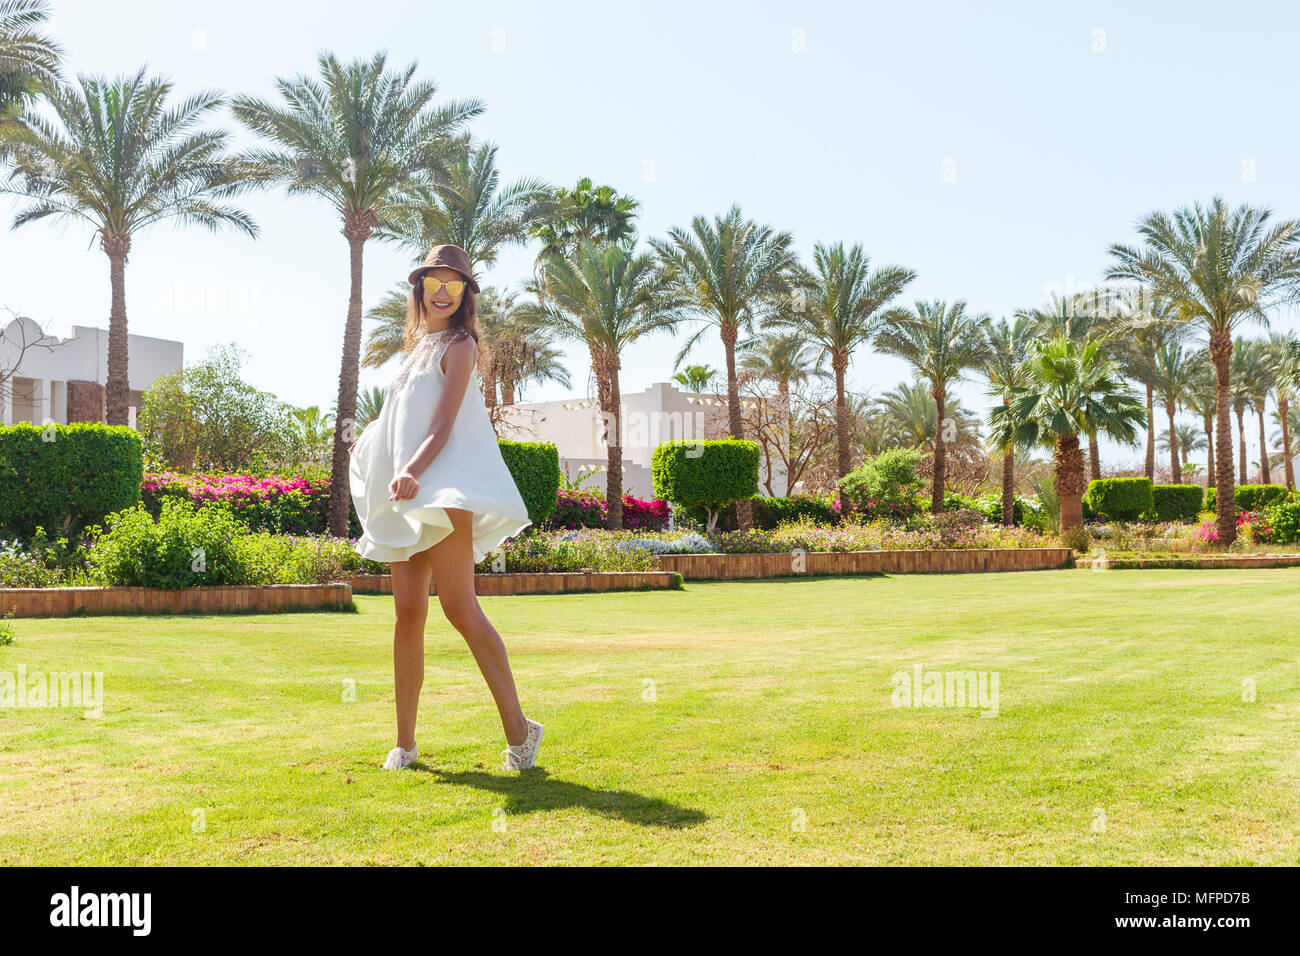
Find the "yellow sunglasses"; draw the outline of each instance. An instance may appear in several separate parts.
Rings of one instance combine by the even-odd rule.
[[[463,293],[467,283],[462,280],[453,280],[444,282],[430,275],[424,275],[423,279],[425,291],[431,294],[436,294],[440,288],[445,288],[450,296],[457,297]]]

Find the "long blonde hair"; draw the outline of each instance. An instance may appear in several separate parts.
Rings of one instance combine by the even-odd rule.
[[[424,294],[424,281],[426,273],[422,273],[408,294],[403,350],[409,352],[424,334],[427,329],[425,321]],[[450,319],[450,328],[460,328],[466,332],[478,343],[480,338],[477,317],[477,296],[467,284],[459,307]]]

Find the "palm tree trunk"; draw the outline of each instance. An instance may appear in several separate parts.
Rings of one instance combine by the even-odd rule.
[[[329,506],[329,533],[336,537],[348,537],[351,500],[348,475],[350,446],[355,430],[355,419],[361,348],[362,310],[363,249],[369,230],[353,222],[346,222],[344,232],[349,242],[350,264],[350,293],[339,379],[331,473],[331,488]]]
[[[932,385],[932,394],[936,403],[937,414],[933,456],[933,474],[931,514],[942,513],[944,505],[946,449],[943,436],[946,405],[946,391],[942,382]]]
[[[734,322],[724,321],[720,328],[725,353],[728,395],[728,411],[730,435],[736,439],[743,439],[743,422],[741,414],[735,356],[735,348],[738,332]],[[741,530],[750,530],[753,526],[752,502],[747,497],[736,501],[737,526]]]
[[[1259,425],[1260,443],[1260,456],[1261,478],[1262,483],[1267,484],[1271,483],[1270,463],[1267,448],[1265,409],[1262,404],[1256,407]]]
[[[621,397],[619,382],[619,362],[617,358],[598,360],[597,366],[599,399],[606,427],[607,461],[606,499],[608,520],[607,527],[612,530],[622,530],[622,463],[620,405]]]
[[[1247,448],[1244,430],[1244,408],[1236,410],[1238,430],[1239,472],[1239,483],[1243,485],[1249,483],[1247,464]]]
[[[1216,483],[1215,453],[1213,420],[1209,418],[1204,418],[1203,425],[1207,441],[1207,456],[1206,487],[1213,487]]]
[[[1154,396],[1154,388],[1148,383],[1146,387],[1147,420],[1148,429],[1146,449],[1145,470],[1147,479],[1154,482],[1155,453]]]
[[[1230,361],[1233,348],[1230,334],[1225,331],[1214,331],[1210,338],[1210,356],[1216,372],[1216,393],[1217,417],[1215,438],[1216,472],[1216,526],[1219,544],[1226,546],[1236,540],[1236,511],[1234,491],[1231,436]]]
[[[835,373],[836,403],[835,413],[836,421],[837,459],[837,478],[843,478],[850,471],[849,427],[845,388],[845,375],[847,367],[847,355],[832,355],[832,367]]]
[[[1089,444],[1089,452],[1090,476],[1092,480],[1098,480],[1102,478],[1101,465],[1099,451],[1099,445],[1095,431],[1090,431],[1088,436]]]
[[[1169,428],[1169,449],[1171,460],[1171,477],[1174,484],[1182,484],[1182,476],[1179,455],[1179,448],[1175,428],[1176,406],[1170,403],[1166,403],[1165,407],[1168,418]]]
[[[106,425],[129,425],[129,379],[128,330],[125,295],[125,264],[131,242],[129,236],[111,236],[101,234],[101,246],[110,259],[111,303],[106,385]]]
[[[1002,493],[1002,525],[1008,527],[1014,526],[1014,447],[1008,447],[1003,456]],[[1010,404],[1010,396],[1004,396],[1003,401],[1004,406]]]
[[[1055,482],[1060,504],[1060,521],[1062,532],[1083,526],[1082,495],[1086,485],[1084,478],[1084,461],[1077,433],[1058,436],[1055,454],[1056,477]]]
[[[1281,423],[1281,428],[1283,447],[1285,485],[1293,491],[1295,487],[1293,458],[1292,453],[1288,418],[1289,414],[1289,400],[1285,393],[1279,392],[1277,401]]]

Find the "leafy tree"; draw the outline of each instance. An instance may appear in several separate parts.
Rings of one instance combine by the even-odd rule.
[[[135,233],[164,221],[214,230],[228,225],[256,238],[257,226],[244,211],[224,201],[248,187],[253,175],[248,164],[227,152],[228,133],[199,127],[224,101],[218,92],[201,92],[170,108],[167,104],[173,83],[162,77],[147,77],[143,68],[133,76],[111,79],[81,75],[74,87],[43,80],[40,88],[54,115],[53,121],[29,107],[20,126],[6,134],[13,174],[0,186],[0,193],[21,196],[25,203],[14,218],[13,228],[40,220],[79,221],[93,226],[110,264],[111,301],[106,382],[107,424],[128,424],[129,388],[125,268]]]

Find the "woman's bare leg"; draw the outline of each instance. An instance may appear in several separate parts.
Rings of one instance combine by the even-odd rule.
[[[394,674],[398,735],[397,746],[410,751],[415,745],[415,729],[418,706],[424,675],[424,631],[428,608],[432,566],[431,549],[416,554],[408,561],[394,562],[391,566],[396,617],[393,648]]]
[[[431,555],[432,573],[441,607],[449,622],[465,639],[487,683],[496,703],[508,743],[514,746],[523,743],[527,735],[527,726],[518,700],[516,688],[503,641],[480,607],[475,593],[473,579],[472,514],[466,510],[447,508],[447,512],[453,524],[453,532],[424,554]]]

